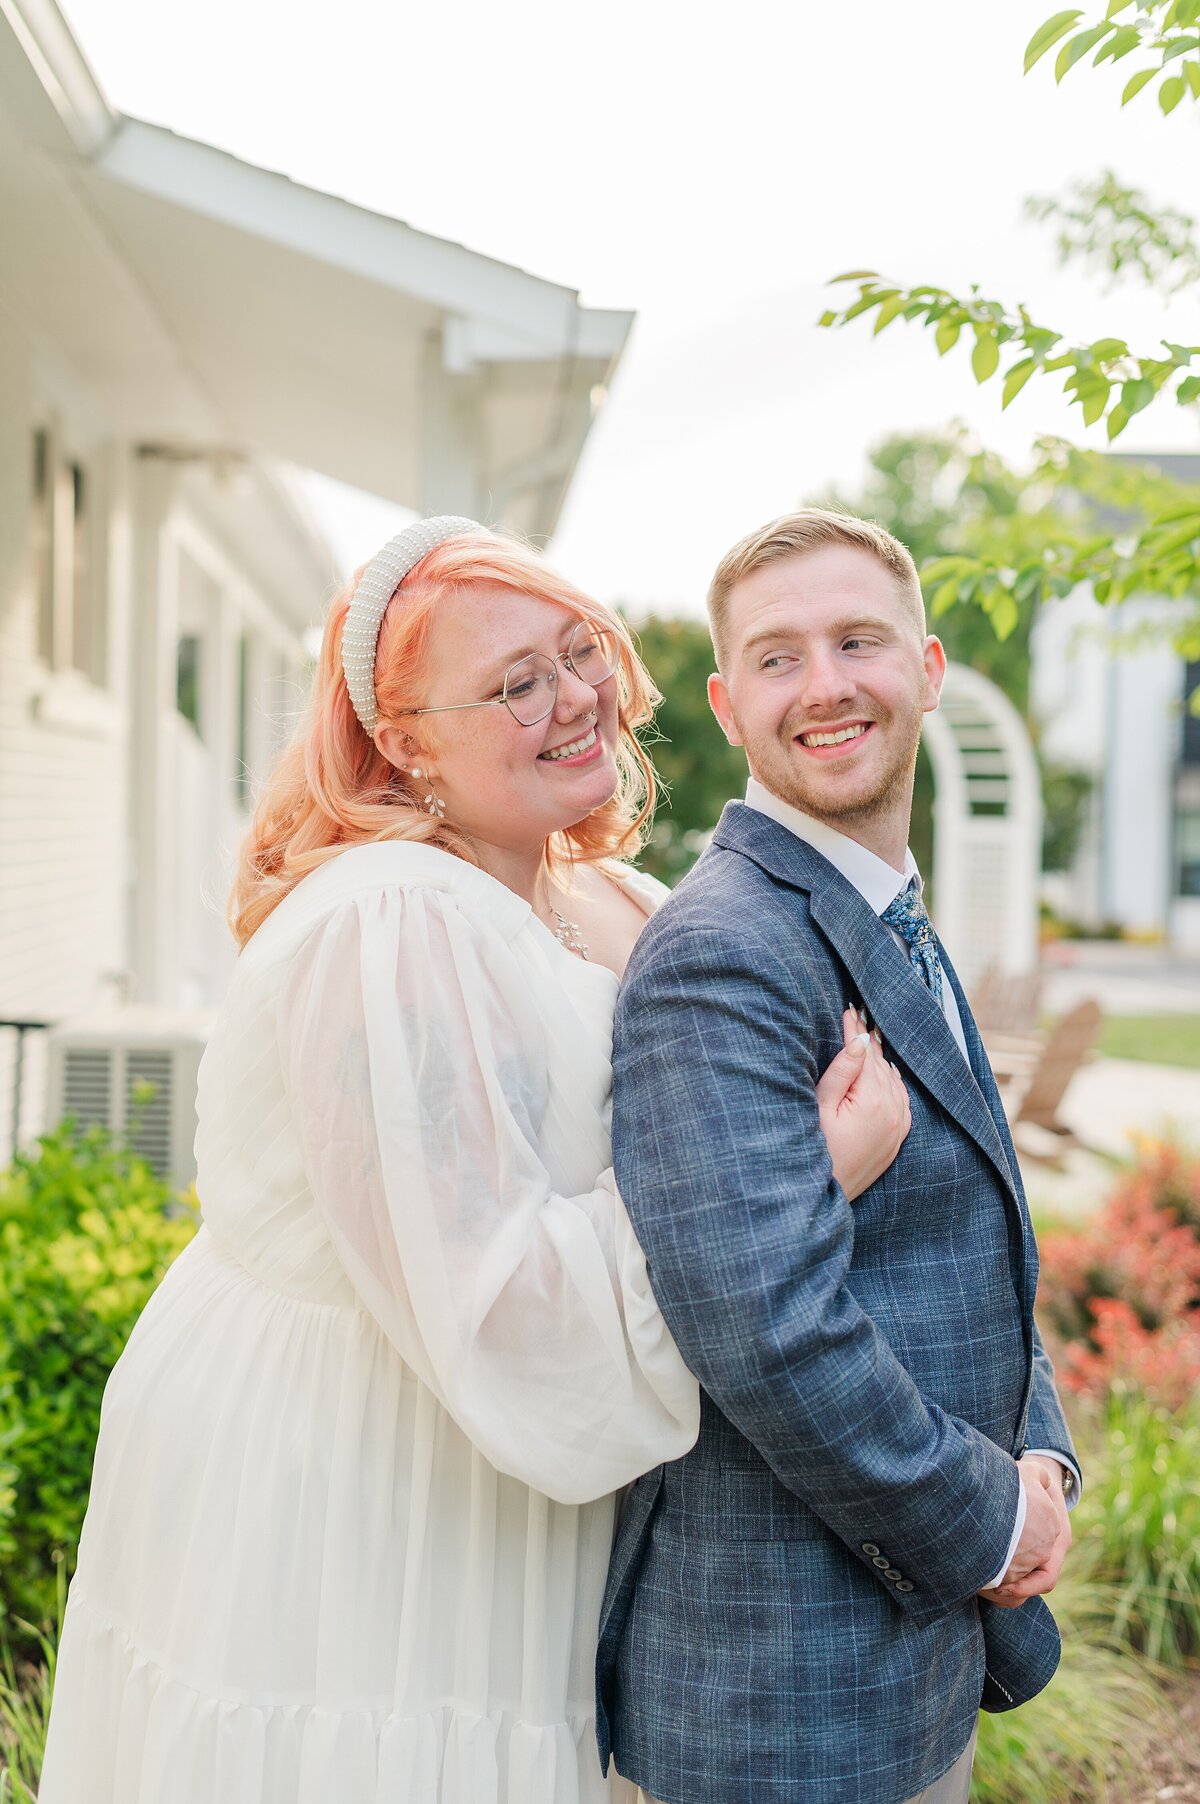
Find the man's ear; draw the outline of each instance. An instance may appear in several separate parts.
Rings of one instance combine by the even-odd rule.
[[[940,640],[931,634],[924,640],[923,657],[926,681],[923,712],[932,712],[937,710],[947,665],[946,655]]]
[[[714,672],[709,676],[707,684],[707,694],[710,706],[730,745],[741,746],[743,741],[735,721],[725,680],[719,672]]]

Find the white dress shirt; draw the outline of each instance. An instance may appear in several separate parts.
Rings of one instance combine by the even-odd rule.
[[[857,841],[786,803],[751,775],[747,785],[745,804],[779,823],[822,855],[857,891],[879,916],[916,876],[919,888],[924,884],[910,848],[901,872]],[[942,985],[941,1009],[964,1059],[970,1062],[962,1020],[952,985],[946,980]],[[1053,1450],[1029,1449],[1025,1452],[1054,1459],[1065,1473],[1064,1486],[1068,1508],[1073,1508],[1080,1494],[1082,1480],[1077,1468]],[[1024,1489],[1018,1497],[1017,1517],[1004,1562],[991,1585],[998,1585],[1012,1561],[1028,1514]],[[901,936],[889,927],[889,931],[907,959],[910,950]]]

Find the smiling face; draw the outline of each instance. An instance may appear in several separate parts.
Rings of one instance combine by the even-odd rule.
[[[504,705],[467,708],[409,718],[379,731],[377,742],[387,758],[401,768],[419,765],[444,803],[447,819],[480,846],[521,854],[537,851],[551,835],[581,820],[611,799],[618,782],[619,681],[615,675],[591,685],[559,661],[557,689],[552,713],[532,726],[521,725]],[[581,616],[563,606],[495,585],[451,591],[431,615],[421,701],[428,708],[500,698],[507,669],[531,653],[560,659]]]
[[[724,673],[710,678],[709,699],[730,743],[744,746],[752,774],[782,800],[858,840],[898,867],[903,864],[922,715],[936,708],[946,663],[939,640],[920,636],[911,604],[901,594],[895,576],[869,551],[836,542],[767,564],[739,579],[729,596],[724,636]]]

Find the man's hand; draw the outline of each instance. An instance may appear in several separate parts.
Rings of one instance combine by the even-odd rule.
[[[816,1094],[822,1131],[829,1150],[835,1178],[849,1201],[862,1194],[892,1164],[911,1126],[911,1107],[906,1087],[895,1068],[885,1059],[877,1036],[867,1032],[863,1020],[853,1008],[843,1012],[844,1047],[817,1083]]]
[[[1045,1594],[1055,1587],[1072,1537],[1062,1486],[1061,1469],[1057,1461],[1030,1454],[1018,1463],[1018,1474],[1026,1496],[1027,1516],[1014,1558],[999,1587],[978,1594],[999,1607],[1016,1608],[1033,1596]]]

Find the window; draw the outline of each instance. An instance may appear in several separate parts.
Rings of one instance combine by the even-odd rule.
[[[38,428],[33,435],[31,546],[39,655],[53,671],[73,669],[101,685],[107,676],[104,626],[98,587],[93,577],[91,483],[86,463],[64,455],[53,427]]]
[[[1200,713],[1193,712],[1192,699],[1200,689],[1200,662],[1190,662],[1185,665],[1183,692],[1184,709],[1181,754],[1181,763],[1188,768],[1200,768]]]
[[[242,632],[237,643],[235,743],[234,751],[235,761],[233,776],[234,798],[240,808],[248,809],[251,798],[251,783],[249,765],[249,677],[251,653],[249,634]]]
[[[1200,806],[1179,811],[1176,824],[1178,853],[1177,864],[1177,894],[1184,897],[1200,897]]]
[[[37,608],[37,635],[39,656],[49,665],[54,665],[54,572],[52,518],[52,451],[49,433],[43,428],[34,433],[33,460],[33,493],[31,522],[33,577]]]
[[[201,718],[201,639],[195,633],[181,633],[177,642],[176,706],[180,714],[193,728],[199,737],[203,737]]]

